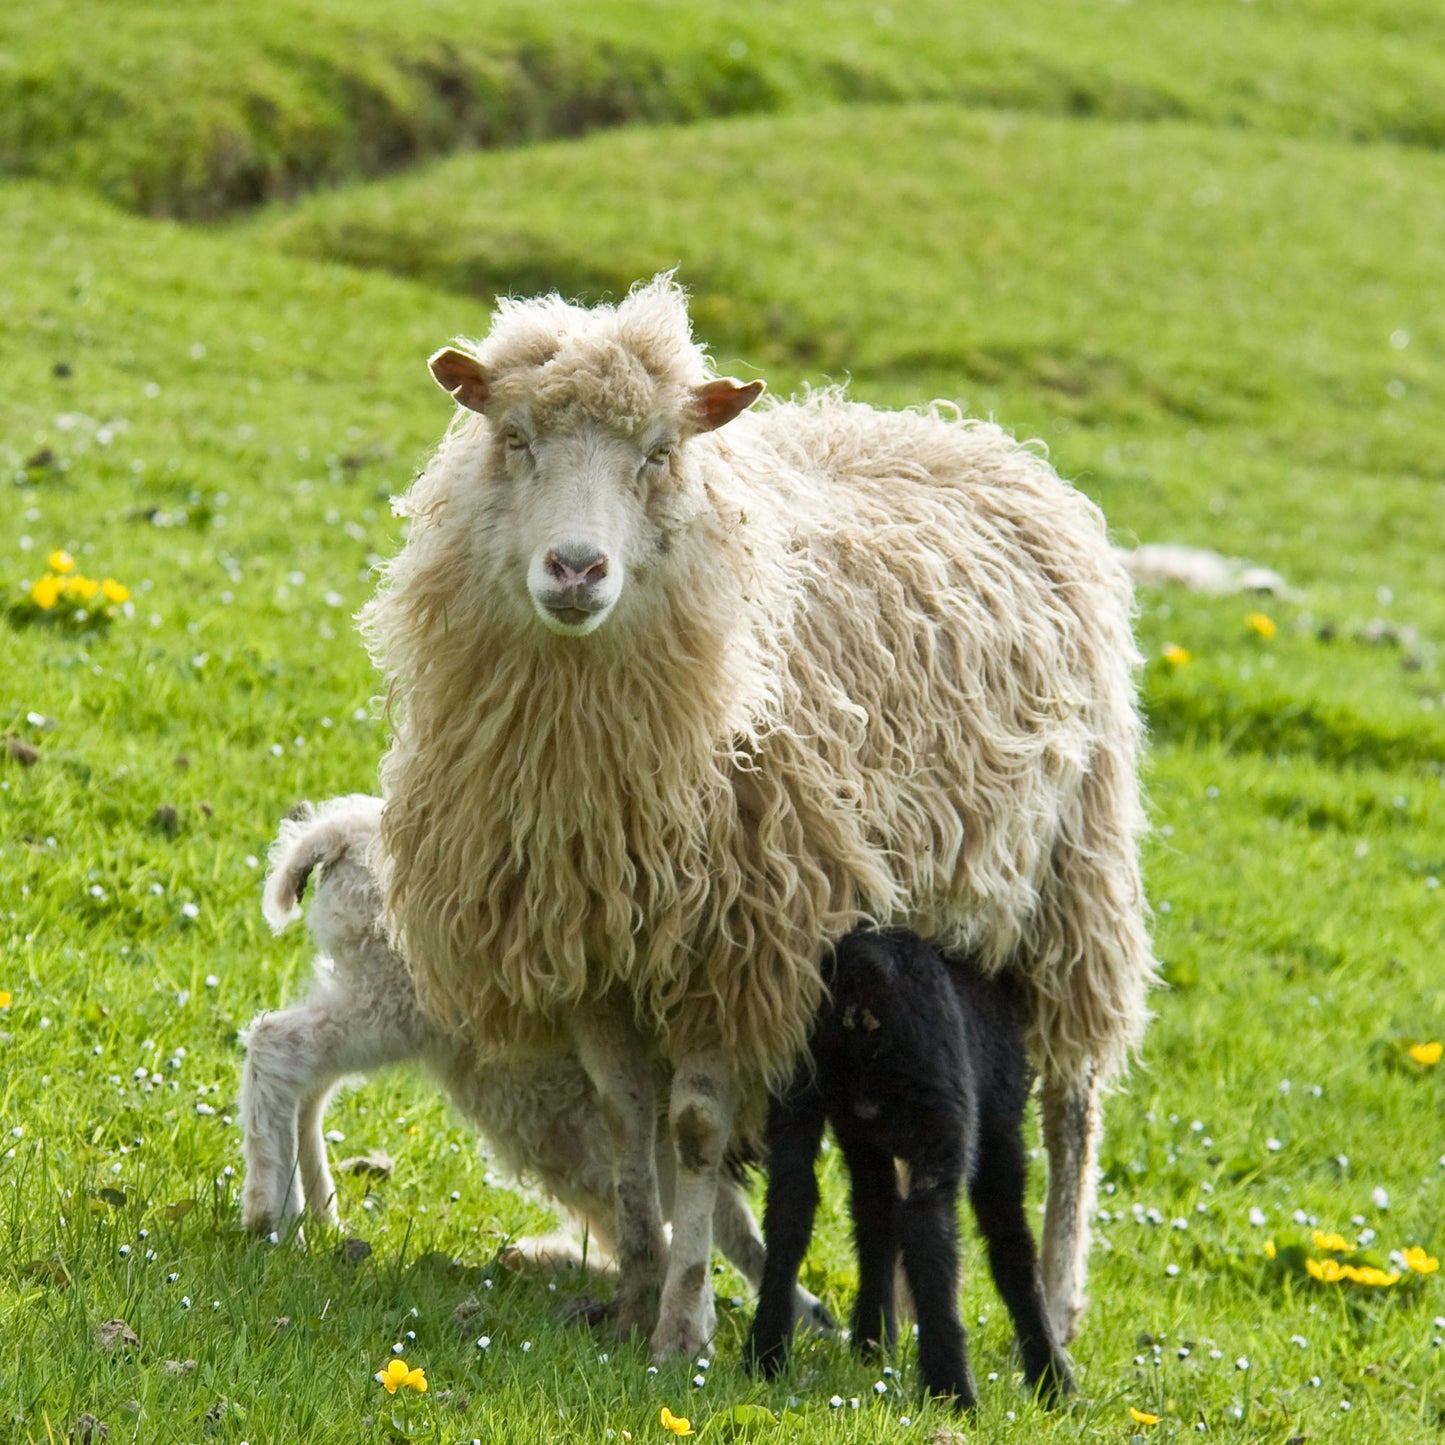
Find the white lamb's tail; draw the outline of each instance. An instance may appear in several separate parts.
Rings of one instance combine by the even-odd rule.
[[[362,859],[375,838],[380,816],[381,801],[361,794],[327,801],[318,806],[302,802],[283,819],[268,857],[268,871],[263,890],[262,913],[274,932],[279,933],[301,915],[300,902],[311,874],[319,866],[334,863],[353,851]]]

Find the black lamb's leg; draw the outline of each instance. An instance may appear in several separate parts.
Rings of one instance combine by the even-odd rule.
[[[826,1120],[822,1097],[812,1080],[794,1087],[785,1098],[771,1100],[768,1123],[769,1169],[764,1218],[765,1263],[754,1320],[744,1355],[749,1368],[771,1379],[785,1366],[794,1323],[796,1280],[810,1241],[819,1196],[814,1167]]]
[[[1051,1404],[1074,1389],[1068,1358],[1054,1335],[1046,1308],[1034,1237],[1026,1217],[1026,1164],[1021,1124],[1005,1124],[984,1120],[980,1132],[977,1170],[969,1194],[978,1225],[986,1243],[991,1272],[1016,1329],[1027,1383]]]
[[[953,1397],[958,1409],[971,1409],[975,1403],[975,1389],[967,1358],[966,1338],[957,1307],[958,1276],[957,1209],[959,1178],[956,1173],[941,1174],[913,1167],[910,1192],[899,1210],[899,1230],[904,1268],[917,1313],[919,1336],[918,1359],[925,1390],[935,1397]]]
[[[897,1333],[894,1279],[898,1255],[898,1212],[900,1201],[895,1162],[890,1152],[840,1133],[839,1142],[850,1174],[850,1207],[859,1271],[859,1286],[851,1323],[853,1349],[864,1356],[893,1348]]]

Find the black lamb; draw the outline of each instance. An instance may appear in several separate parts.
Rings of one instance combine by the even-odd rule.
[[[1032,1078],[1021,1037],[1019,992],[1007,977],[987,977],[967,959],[942,953],[910,932],[856,930],[838,944],[827,975],[831,994],[812,1026],[810,1048],[786,1094],[772,1099],[768,1122],[769,1177],[765,1213],[766,1266],[747,1352],[750,1363],[770,1377],[784,1366],[792,1332],[795,1282],[809,1242],[819,1196],[813,1167],[826,1123],[831,1124],[851,1176],[850,1203],[859,1268],[859,1290],[852,1318],[853,1347],[861,1352],[892,1347],[896,1337],[894,1278],[899,1252],[917,1313],[919,1369],[927,1391],[969,1409],[976,1400],[958,1308],[957,1199],[965,1182],[997,1286],[1015,1324],[1026,1380],[1049,1401],[1073,1389],[1068,1361],[1048,1322],[1025,1201],[1027,1165],[1022,1127]],[[907,1195],[901,1195],[896,1161],[906,1169]]]

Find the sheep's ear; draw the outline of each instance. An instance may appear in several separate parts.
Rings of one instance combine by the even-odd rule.
[[[477,412],[483,412],[489,396],[490,384],[480,363],[474,357],[450,347],[437,351],[429,360],[429,369],[436,382],[463,406]]]
[[[765,391],[765,382],[760,379],[744,384],[732,378],[718,378],[694,388],[693,393],[696,419],[700,431],[713,431],[731,421],[755,402]]]

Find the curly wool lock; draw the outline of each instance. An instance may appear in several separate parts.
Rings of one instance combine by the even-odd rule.
[[[495,426],[465,410],[403,505],[413,527],[364,623],[375,657],[390,677],[395,739],[384,766],[385,838],[396,869],[389,902],[429,1008],[486,1039],[551,1034],[561,1012],[620,989],[670,1052],[710,1032],[732,1051],[745,1076],[778,1080],[803,1042],[818,996],[818,946],[866,915],[1019,967],[1031,984],[1030,1051],[1049,1076],[1116,1070],[1141,1034],[1151,962],[1136,857],[1140,828],[1129,584],[1091,503],[996,427],[928,412],[883,413],[828,392],[743,415],[724,431],[685,437],[643,504],[659,540],[603,627],[583,643],[539,628],[507,544],[509,503]],[[613,307],[582,309],[556,299],[505,303],[476,354],[502,400],[531,405],[536,429],[573,427],[582,415],[634,436],[654,417],[682,417],[688,392],[711,374],[689,334],[680,290],[662,278]]]

